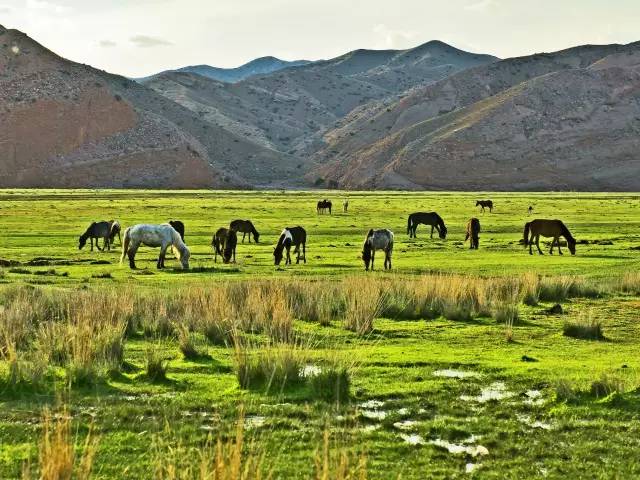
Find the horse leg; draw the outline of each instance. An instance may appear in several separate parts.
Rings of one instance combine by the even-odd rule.
[[[290,247],[291,246],[287,245],[286,250],[287,251],[286,256],[286,260],[285,265],[290,265],[291,263],[290,251]]]
[[[540,255],[544,255],[544,254],[540,248],[539,243],[540,236],[539,233],[536,237],[535,242],[536,242],[536,246]]]
[[[557,242],[558,252],[560,255],[564,255],[563,254],[560,247],[560,242],[559,237],[557,237]]]
[[[375,254],[375,251],[372,247],[371,254],[371,269],[373,272],[374,268]]]
[[[159,256],[157,264],[157,268],[160,269],[164,268],[164,262],[166,254],[166,250],[168,249],[168,245],[162,245],[161,247]]]
[[[431,229],[431,234],[430,238],[432,239],[433,237],[434,227],[432,224]]]
[[[135,260],[135,256],[139,247],[140,243],[138,242],[134,242],[132,243],[131,243],[128,249],[127,253],[129,260],[130,268],[132,269],[136,269]]]
[[[242,244],[243,242],[244,244],[245,240],[246,232],[243,232]]]
[[[532,232],[530,238],[528,238],[529,251],[530,255],[533,255],[532,251],[532,247],[534,236]]]
[[[302,245],[303,251],[303,258],[305,265],[306,263],[306,243],[305,241]]]
[[[553,255],[553,250],[555,243],[559,240],[558,237],[553,237],[550,249],[550,255]]]

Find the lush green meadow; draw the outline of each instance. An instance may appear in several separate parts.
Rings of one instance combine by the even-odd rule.
[[[0,190],[0,478],[67,478],[43,475],[52,456],[50,432],[70,428],[67,443],[75,444],[76,478],[82,478],[82,459],[93,465],[91,478],[259,478],[369,478],[640,478],[640,373],[640,194],[535,193],[277,192]],[[119,246],[110,252],[77,250],[77,238],[91,221],[115,219],[125,226],[179,219],[186,224],[186,242],[192,252],[191,270],[183,271],[168,257],[165,271],[155,270],[156,250],[140,247],[137,272],[119,264]],[[578,241],[577,255],[529,255],[520,243],[524,223],[532,218],[562,218]],[[213,264],[211,233],[235,218],[252,219],[261,235],[259,244],[238,244],[237,265]],[[396,233],[392,272],[384,273],[380,256],[374,272],[365,273],[359,253],[367,229],[385,227]],[[303,225],[308,231],[307,265],[273,266],[272,249],[283,226]],[[420,226],[417,239],[407,238],[406,216],[413,211],[437,211],[450,231],[445,241]],[[465,222],[474,215],[481,220],[480,250],[471,252],[463,242]],[[325,197],[334,201],[334,215],[316,215],[315,203]],[[212,463],[241,467],[234,473],[202,473]],[[481,198],[494,199],[494,213],[481,213],[473,205]],[[592,333],[595,325],[599,339],[583,339],[569,330]],[[342,199],[349,197],[349,213],[342,213]],[[549,310],[559,302],[563,313]]]

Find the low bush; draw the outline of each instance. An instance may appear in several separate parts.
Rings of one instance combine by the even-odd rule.
[[[568,321],[563,324],[563,335],[573,338],[591,340],[603,340],[604,336],[601,321],[594,319],[577,319],[579,320]]]

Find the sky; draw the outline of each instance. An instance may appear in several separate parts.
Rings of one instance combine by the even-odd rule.
[[[357,48],[396,49],[408,48],[436,39],[468,51],[491,54],[504,58],[560,49],[582,44],[625,43],[640,40],[640,0],[443,0],[56,0],[0,0],[0,24],[6,27],[19,29],[63,57],[115,73],[137,77],[187,65],[206,64],[222,67],[234,67],[260,56],[272,55],[286,60],[305,59],[311,60],[331,58]]]

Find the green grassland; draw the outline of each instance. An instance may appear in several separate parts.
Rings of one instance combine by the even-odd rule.
[[[549,314],[555,298],[518,304],[519,316],[512,328],[480,311],[471,318],[381,316],[374,320],[373,329],[362,335],[345,328],[339,318],[324,326],[294,314],[294,339],[287,342],[309,364],[340,363],[348,368],[351,384],[348,398],[338,402],[321,400],[307,383],[272,388],[239,386],[234,348],[200,341],[206,357],[185,359],[174,331],[164,334],[140,329],[126,334],[123,369],[92,385],[68,386],[64,367],[51,365],[46,385],[14,387],[4,344],[0,350],[0,478],[20,478],[24,463],[30,460],[35,477],[42,435],[41,412],[45,406],[68,405],[79,452],[90,424],[99,437],[92,478],[170,478],[159,466],[171,461],[182,472],[197,463],[207,438],[232,437],[237,417],[244,426],[246,458],[261,458],[262,469],[274,478],[640,478],[640,325],[640,285],[624,289],[608,287],[560,298],[564,314]],[[572,276],[597,287],[640,267],[640,194],[530,193],[288,192],[64,190],[0,190],[0,260],[0,332],[12,326],[9,306],[14,290],[61,292],[160,295],[169,303],[175,292],[198,288],[213,290],[221,283],[267,280],[274,287],[296,281],[350,282],[355,276],[402,282],[432,273],[461,274],[483,278],[538,274],[551,277]],[[167,259],[167,270],[155,270],[156,250],[140,247],[137,272],[119,264],[119,247],[109,252],[77,250],[77,238],[91,221],[114,218],[125,226],[179,219],[186,224],[186,242],[192,252],[191,271],[179,271],[177,261]],[[529,255],[520,243],[524,223],[532,218],[562,218],[578,241],[577,255]],[[212,232],[236,218],[251,218],[261,235],[260,244],[238,244],[237,265],[214,264],[210,244]],[[392,273],[382,272],[382,257],[377,259],[377,272],[365,273],[359,252],[368,228],[390,228],[396,235]],[[307,265],[273,266],[272,249],[283,226],[303,225],[308,231]],[[324,433],[330,432],[332,454],[366,461],[366,476],[319,475]],[[420,226],[417,240],[406,235],[407,214],[416,211],[436,211],[445,219],[450,235],[442,241]],[[566,322],[595,320],[601,325],[605,340],[585,340],[562,335]],[[154,382],[144,374],[150,347],[166,361],[168,378]],[[472,251],[463,243],[465,222],[474,215],[481,220],[480,250]],[[316,215],[315,203],[322,197],[334,200],[334,215]],[[479,213],[475,199],[492,198],[495,213]],[[258,350],[271,344],[263,333],[249,336]],[[342,213],[342,199],[349,196],[349,213]]]

